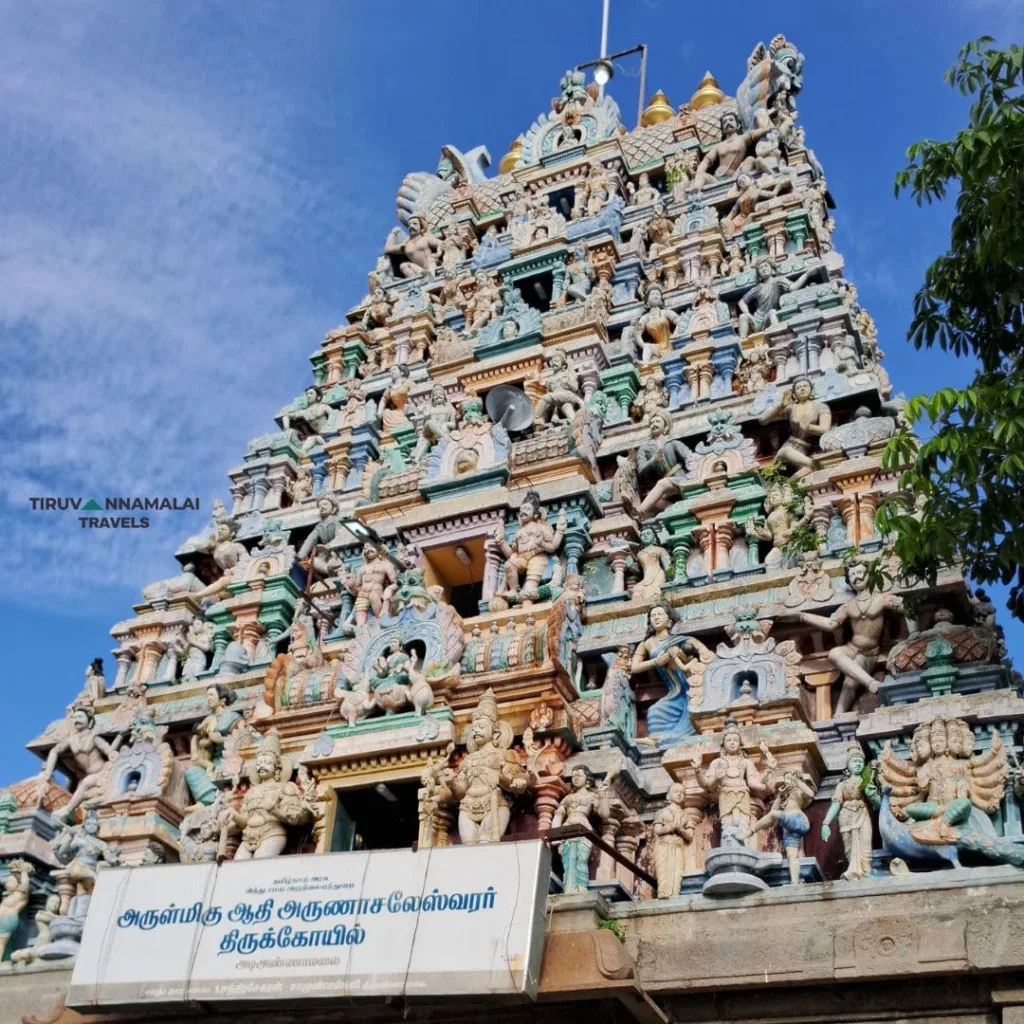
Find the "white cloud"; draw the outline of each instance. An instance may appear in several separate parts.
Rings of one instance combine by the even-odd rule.
[[[12,5],[0,6],[0,335],[4,358],[0,384],[0,504],[5,520],[5,562],[23,600],[73,601],[86,587],[135,587],[174,570],[169,554],[199,523],[174,514],[155,516],[152,530],[109,533],[82,530],[71,516],[28,512],[29,495],[200,494],[207,509],[213,496],[226,496],[225,471],[240,461],[246,438],[272,428],[271,414],[301,387],[309,373],[306,357],[341,316],[292,265],[318,252],[345,286],[338,295],[354,299],[363,274],[344,248],[345,229],[359,231],[363,215],[339,181],[358,188],[359,167],[336,167],[331,184],[304,175],[287,157],[296,117],[285,91],[250,86],[257,67],[196,77],[189,53],[175,53],[156,5]],[[349,131],[339,110],[336,131]]]

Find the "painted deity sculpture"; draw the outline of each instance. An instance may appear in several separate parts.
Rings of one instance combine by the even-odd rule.
[[[318,521],[304,540],[297,554],[298,560],[311,569],[315,577],[324,578],[330,574],[332,561],[327,548],[335,538],[339,527],[339,521],[337,515],[337,506],[333,498],[328,495],[322,495],[317,499]]]
[[[637,449],[637,473],[639,484],[651,488],[639,509],[645,519],[669,500],[679,494],[686,481],[688,461],[693,458],[693,451],[681,441],[669,438],[672,425],[670,415],[665,410],[656,410],[650,415],[649,428],[650,440],[641,444]]]
[[[822,436],[831,428],[832,414],[828,405],[813,398],[813,385],[807,377],[798,377],[793,382],[789,391],[778,404],[760,417],[760,423],[766,424],[783,417],[788,419],[791,434],[776,455],[776,460],[793,470],[790,480],[794,482],[811,473],[817,464],[813,452]]]
[[[554,425],[571,422],[577,409],[583,406],[583,400],[581,396],[579,380],[565,352],[558,348],[551,353],[548,369],[542,380],[545,390],[536,407],[535,425]]]
[[[660,193],[650,182],[650,175],[646,172],[641,172],[636,185],[630,183],[629,190],[631,196],[630,205],[640,206],[652,203],[660,198]]]
[[[105,697],[107,693],[102,658],[96,658],[86,667],[83,688],[79,696],[80,702],[93,705]]]
[[[576,825],[592,829],[591,819],[597,817],[599,796],[594,787],[594,776],[586,766],[578,765],[573,768],[571,776],[572,789],[560,802],[553,815],[551,828]],[[563,870],[562,880],[563,892],[568,893],[584,891],[588,888],[590,856],[593,844],[586,836],[562,840],[559,846]]]
[[[730,111],[722,115],[720,122],[721,141],[710,148],[700,163],[694,176],[692,187],[696,189],[714,183],[716,178],[726,178],[742,171],[752,171],[755,167],[755,158],[750,154],[756,142],[770,131],[770,126],[760,126],[743,133],[738,116]]]
[[[422,716],[433,702],[433,692],[416,659],[402,649],[397,638],[392,638],[374,660],[370,669],[359,679],[355,681],[351,690],[341,691],[340,714],[351,728],[378,709],[389,715],[409,709]]]
[[[489,689],[483,695],[472,716],[466,754],[456,770],[448,769],[441,773],[442,802],[458,802],[458,830],[463,845],[498,841],[507,829],[511,812],[508,796],[521,796],[531,789],[535,780],[510,748],[513,737],[511,727],[498,719],[497,705],[493,692]]]
[[[567,279],[564,293],[565,299],[583,303],[592,291],[596,277],[596,271],[589,257],[585,246],[580,245],[574,249],[572,259],[567,268]]]
[[[236,540],[237,527],[233,520],[218,520],[211,552],[212,559],[220,574],[218,578],[192,596],[199,601],[215,597],[223,591],[231,580],[231,571],[248,561],[249,553],[245,546]]]
[[[640,390],[632,404],[632,412],[639,417],[641,425],[649,426],[652,416],[659,411],[668,409],[669,399],[664,386],[665,376],[659,369],[643,378]]]
[[[535,491],[528,491],[522,500],[518,513],[518,526],[510,541],[506,539],[503,527],[496,527],[490,540],[506,560],[503,572],[504,585],[500,592],[502,596],[516,596],[525,603],[538,600],[541,581],[548,568],[550,559],[561,547],[567,524],[565,512],[561,512],[554,528],[544,521],[539,494]]]
[[[501,291],[485,271],[478,271],[475,276],[475,289],[465,308],[466,333],[471,334],[477,333],[500,314],[503,308]]]
[[[759,541],[770,542],[772,546],[764,560],[765,566],[770,569],[790,567],[795,560],[795,553],[788,550],[798,528],[809,523],[812,504],[809,496],[800,499],[789,486],[780,484],[768,487],[764,503],[765,516],[763,521],[752,516],[745,522],[746,537]]]
[[[302,450],[308,451],[323,444],[323,436],[327,431],[335,410],[322,401],[323,393],[318,385],[311,385],[305,389],[303,401],[288,408],[282,418],[282,426],[283,430],[299,429],[303,437]]]
[[[749,837],[753,811],[753,798],[767,796],[773,789],[773,776],[778,763],[763,742],[760,747],[768,771],[763,775],[744,751],[739,725],[733,719],[726,719],[721,750],[704,773],[700,756],[694,757],[693,766],[697,784],[701,790],[717,804],[723,846],[745,844]]]
[[[622,736],[630,739],[636,736],[636,709],[635,696],[631,683],[631,652],[629,646],[623,645],[618,648],[609,665],[605,681],[601,691],[599,725],[612,726],[618,729]]]
[[[111,844],[99,838],[99,818],[91,807],[86,812],[82,823],[66,827],[51,840],[50,846],[54,856],[64,867],[65,877],[74,884],[76,895],[87,895],[92,893],[100,865],[120,866],[120,847],[116,844]]]
[[[354,598],[353,608],[345,625],[359,626],[366,622],[370,614],[379,617],[387,597],[388,591],[396,584],[397,574],[394,564],[387,558],[382,556],[381,551],[374,543],[366,542],[362,548],[363,562],[356,573],[346,572],[341,579],[342,585]]]
[[[70,732],[50,750],[43,769],[37,778],[37,791],[41,800],[49,789],[51,778],[59,763],[67,763],[81,776],[68,803],[54,812],[69,818],[77,807],[87,800],[99,795],[98,786],[107,762],[116,758],[121,740],[119,736],[110,744],[95,731],[96,719],[90,707],[86,705],[72,705],[69,714]]]
[[[822,823],[820,834],[823,842],[829,842],[832,823],[837,820],[847,864],[841,878],[848,880],[857,880],[871,873],[872,829],[870,810],[880,806],[880,796],[877,785],[869,779],[865,780],[865,757],[859,745],[853,743],[848,749],[845,775],[835,788],[829,808]]]
[[[776,198],[784,185],[791,185],[787,179],[785,182],[775,181],[763,186],[762,179],[756,182],[750,174],[742,173],[736,178],[736,192],[733,206],[721,223],[727,236],[738,233],[751,217],[759,201]]]
[[[399,258],[399,273],[405,278],[412,278],[434,274],[437,266],[436,254],[441,246],[441,241],[428,232],[424,219],[418,215],[414,215],[409,218],[407,235],[398,227],[394,228],[388,237],[385,247],[385,254]]]
[[[835,715],[841,715],[851,710],[861,687],[873,693],[877,691],[878,685],[872,674],[880,654],[880,647],[886,611],[903,613],[902,599],[890,593],[878,593],[870,588],[868,566],[854,559],[845,568],[845,579],[856,596],[842,605],[829,618],[806,612],[800,614],[801,621],[828,631],[838,630],[848,622],[851,628],[851,638],[849,642],[831,649],[828,653],[830,663],[843,674],[842,690],[835,709]]]
[[[959,853],[966,850],[994,861],[1024,867],[1024,847],[996,836],[990,816],[997,811],[1004,797],[1009,770],[1005,748],[996,729],[992,727],[988,749],[974,755],[975,733],[964,720],[936,718],[917,727],[912,740],[912,762],[908,762],[894,752],[888,740],[879,761],[879,772],[884,789],[879,824],[883,842],[891,854],[923,862],[942,861],[959,868]]]
[[[680,894],[682,878],[685,871],[686,847],[694,841],[695,830],[692,818],[685,809],[685,789],[681,783],[674,783],[668,787],[666,806],[658,811],[653,822],[654,841],[653,846],[654,873],[657,881],[657,899],[671,898]]]
[[[742,296],[738,303],[739,312],[738,329],[741,340],[745,339],[753,332],[760,332],[768,325],[775,325],[779,322],[778,313],[782,296],[803,287],[812,272],[808,271],[792,281],[778,274],[775,262],[770,256],[761,256],[756,263],[757,283]]]
[[[34,866],[29,862],[18,857],[7,862],[8,873],[4,881],[3,895],[0,899],[0,961],[2,961],[9,943],[19,926],[21,915],[29,903],[31,877],[34,873]]]
[[[666,211],[666,203],[662,200],[657,200],[654,206],[653,215],[644,227],[643,236],[647,245],[647,257],[654,261],[671,247],[670,240],[675,230],[675,226]],[[666,283],[671,287],[672,281]]]
[[[206,688],[206,702],[209,713],[195,726],[191,740],[190,754],[192,765],[204,771],[210,778],[214,776],[227,737],[242,721],[242,711],[236,707],[236,693],[221,683]]]
[[[800,882],[800,861],[804,852],[804,838],[811,828],[805,811],[816,795],[809,776],[793,771],[784,774],[778,785],[772,805],[765,814],[750,826],[747,836],[772,827],[779,829],[787,863],[790,883],[794,885]]]
[[[667,573],[671,565],[671,558],[667,550],[657,543],[657,537],[654,530],[648,527],[643,529],[640,534],[641,547],[636,557],[641,576],[632,589],[631,597],[633,601],[646,603],[659,600],[667,579]]]
[[[632,325],[627,326],[624,336],[635,338],[641,344],[641,363],[648,363],[671,351],[671,339],[679,323],[679,314],[665,307],[662,290],[658,285],[652,285],[648,290],[645,302],[646,310]]]
[[[52,893],[47,898],[43,907],[38,910],[34,916],[37,931],[32,945],[24,947],[13,952],[10,959],[13,964],[30,963],[36,959],[37,953],[51,942],[51,936],[50,927],[55,917],[59,915],[61,900],[60,894]]]
[[[389,369],[390,383],[379,399],[377,413],[385,433],[392,433],[395,429],[410,424],[405,411],[408,402],[411,385],[407,369],[403,366],[396,364]]]
[[[256,757],[249,771],[249,786],[238,810],[229,807],[222,813],[222,827],[241,829],[241,841],[234,856],[234,860],[263,859],[279,856],[286,847],[289,827],[308,825],[314,820],[314,810],[301,789],[292,781],[293,767],[289,759],[281,755],[280,740],[276,732],[271,731],[261,741]]]
[[[213,623],[198,617],[190,623],[185,639],[185,659],[182,671],[183,680],[193,680],[207,669],[208,659],[214,648],[214,638],[215,628]]]
[[[444,386],[436,383],[431,390],[430,402],[418,423],[418,438],[411,457],[413,462],[422,462],[429,453],[431,446],[449,435],[456,426],[458,418],[455,407],[449,400]]]

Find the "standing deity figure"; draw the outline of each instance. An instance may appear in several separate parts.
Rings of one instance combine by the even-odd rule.
[[[595,216],[600,213],[613,194],[613,186],[607,173],[600,161],[594,159],[586,169],[583,187],[585,198],[585,211],[587,216]]]
[[[756,263],[757,283],[740,298],[738,304],[739,313],[738,326],[740,339],[744,340],[753,332],[760,332],[768,325],[778,325],[778,313],[783,295],[802,288],[809,278],[812,271],[807,271],[792,281],[778,274],[776,264],[772,257],[763,254]]]
[[[679,783],[673,783],[668,789],[666,806],[656,813],[653,823],[654,840],[653,847],[654,872],[657,882],[657,898],[661,899],[674,897],[680,894],[682,879],[685,869],[686,847],[693,842],[695,831],[693,820],[685,809],[685,787]]]
[[[790,433],[789,437],[776,455],[776,459],[793,470],[790,480],[794,482],[812,472],[816,464],[812,451],[821,437],[832,426],[832,414],[828,405],[813,398],[813,385],[807,377],[799,377],[794,380],[790,389],[775,407],[760,416],[759,423],[766,424],[784,416],[788,418]]]
[[[755,169],[755,159],[750,153],[756,142],[771,130],[771,125],[762,125],[743,133],[738,116],[729,110],[720,119],[722,140],[710,148],[697,168],[691,188],[697,189],[713,183],[717,179],[729,177],[741,171],[749,171]]]
[[[293,505],[301,504],[306,498],[311,496],[313,488],[313,481],[309,472],[301,468],[297,470],[295,478],[287,480],[285,484],[285,491],[291,499]]]
[[[801,621],[828,631],[838,630],[849,621],[852,636],[848,643],[833,648],[827,653],[830,663],[843,674],[843,685],[835,711],[837,716],[850,711],[861,687],[872,693],[877,692],[878,684],[872,674],[880,653],[880,644],[887,610],[900,614],[904,611],[902,599],[890,593],[878,593],[869,588],[868,567],[862,562],[853,560],[845,568],[845,579],[856,596],[842,605],[829,618],[806,612],[800,614]]]
[[[462,844],[473,844],[498,841],[507,829],[511,811],[507,795],[520,796],[532,788],[535,779],[511,749],[513,734],[508,723],[499,721],[496,698],[489,688],[482,697],[472,716],[466,754],[457,770],[446,769],[441,772],[441,803],[458,802],[458,828]]]
[[[795,562],[795,556],[786,550],[798,528],[809,523],[812,504],[809,496],[800,499],[789,485],[778,484],[769,486],[764,502],[765,515],[763,523],[753,516],[748,518],[745,525],[746,538],[772,543],[771,549],[764,559],[765,566],[770,569],[789,567]]]
[[[637,473],[639,484],[651,488],[640,509],[642,516],[646,518],[664,503],[678,495],[687,478],[687,464],[694,454],[682,441],[668,439],[671,428],[671,418],[666,410],[655,410],[649,417],[649,440],[637,448]]]
[[[82,704],[73,704],[69,712],[71,731],[51,749],[43,768],[36,780],[36,791],[40,801],[46,795],[54,772],[61,761],[73,766],[82,775],[68,803],[54,811],[55,815],[70,818],[76,808],[85,801],[99,794],[99,786],[102,774],[107,762],[116,759],[121,740],[121,736],[109,743],[95,731],[96,720],[90,706]]]
[[[717,802],[723,846],[743,844],[749,835],[752,815],[752,797],[764,797],[774,788],[772,784],[777,762],[764,743],[759,746],[769,772],[762,775],[744,751],[739,725],[734,719],[725,721],[721,751],[704,774],[699,754],[692,760],[698,787]]]
[[[610,663],[604,684],[601,689],[600,704],[600,724],[616,726],[622,735],[628,738],[636,737],[636,717],[635,696],[631,683],[631,649],[627,644],[618,648]]]
[[[640,172],[636,186],[631,181],[628,186],[631,197],[629,205],[638,206],[653,203],[661,197],[658,189],[651,185],[649,172]]]
[[[304,405],[298,408],[290,408],[282,417],[282,428],[286,431],[301,423],[304,436],[301,446],[304,452],[323,444],[323,435],[327,430],[334,410],[322,400],[322,389],[317,385],[310,385],[304,392]]]
[[[449,743],[442,755],[430,754],[420,778],[420,787],[417,792],[418,804],[419,831],[417,845],[418,849],[449,844],[448,830],[450,819],[448,813],[442,806],[445,788],[442,782],[442,775],[447,769],[447,764],[454,750],[454,743]]]
[[[590,260],[585,246],[579,245],[573,250],[572,259],[567,268],[567,281],[564,294],[567,299],[583,302],[591,292],[597,275],[593,264]]]
[[[75,885],[76,896],[92,894],[101,861],[108,866],[120,866],[120,847],[116,844],[110,844],[98,837],[99,818],[94,809],[89,808],[86,812],[82,823],[66,827],[51,840],[50,847],[55,857],[64,867],[65,877]]]
[[[287,828],[311,824],[315,816],[313,807],[301,789],[292,781],[293,769],[290,759],[281,756],[279,735],[271,730],[261,741],[253,764],[249,770],[249,787],[238,810],[229,807],[223,812],[222,829],[234,828],[241,829],[241,842],[234,856],[235,860],[264,859],[282,855],[287,842]]]
[[[190,624],[185,638],[186,648],[186,655],[182,673],[182,680],[193,680],[207,668],[209,656],[214,647],[214,637],[215,629],[214,624],[200,617],[195,617]]]
[[[548,568],[549,557],[558,551],[563,541],[567,523],[565,512],[561,512],[554,528],[544,521],[539,493],[531,490],[523,497],[518,513],[519,526],[509,542],[501,525],[495,527],[491,540],[505,560],[503,593],[509,595],[520,595],[524,600],[536,600],[543,575]],[[525,580],[520,587],[520,575],[525,575]]]
[[[670,248],[669,240],[676,229],[672,221],[667,215],[665,201],[660,199],[654,204],[653,215],[644,228],[644,237],[647,243],[647,258],[654,260]]]
[[[363,625],[368,618],[371,611],[378,619],[389,596],[389,591],[396,585],[397,577],[395,566],[388,558],[382,557],[381,552],[373,542],[366,542],[362,549],[363,563],[356,573],[346,572],[342,578],[342,583],[346,590],[355,598],[352,611],[345,624],[353,624],[357,627]]]
[[[317,501],[319,520],[304,540],[297,554],[298,560],[311,568],[315,576],[322,578],[330,574],[331,562],[327,553],[327,546],[335,539],[339,526],[337,514],[337,506],[333,498],[328,495],[322,495]]]
[[[870,874],[872,857],[872,829],[870,809],[880,807],[880,797],[877,785],[864,779],[865,759],[860,745],[852,744],[847,749],[846,773],[833,792],[832,800],[821,826],[820,836],[823,842],[828,842],[831,835],[831,825],[837,818],[847,864],[841,878],[848,880],[858,880]]]
[[[441,255],[441,266],[449,275],[453,275],[459,264],[466,259],[467,245],[468,240],[457,224],[446,229],[440,245]]]
[[[190,756],[193,765],[202,768],[212,778],[229,732],[238,726],[242,719],[242,711],[234,706],[237,698],[235,692],[222,684],[216,684],[207,688],[205,697],[209,713],[195,726],[191,740]]]
[[[408,371],[404,365],[395,364],[389,369],[390,381],[389,385],[382,394],[378,404],[377,414],[382,424],[385,433],[390,433],[396,428],[409,423],[405,410],[411,388],[411,382]]]
[[[597,816],[599,795],[594,787],[594,776],[587,767],[579,765],[573,768],[571,776],[572,789],[561,801],[554,813],[551,823],[552,828],[577,825],[592,831],[591,819]],[[589,880],[589,866],[592,844],[586,836],[562,840],[559,849],[563,867],[562,884],[564,893],[586,891]]]
[[[30,894],[30,884],[34,869],[33,865],[27,861],[19,858],[10,860],[7,865],[8,873],[4,881],[3,894],[0,900],[0,961],[2,961],[8,945],[19,926],[21,914],[28,905]]]
[[[652,416],[659,411],[668,409],[669,399],[664,386],[665,377],[659,368],[652,373],[647,374],[643,379],[640,391],[632,403],[632,411],[640,417],[640,423],[644,426],[649,426]]]
[[[576,409],[583,406],[578,376],[571,365],[565,352],[556,348],[551,355],[547,373],[542,377],[546,391],[541,397],[536,408],[535,423],[539,425],[547,424],[552,425],[572,422]]]
[[[207,586],[191,595],[198,601],[213,597],[225,589],[232,578],[231,571],[248,560],[250,556],[245,546],[235,539],[237,534],[237,525],[231,519],[222,519],[217,522],[215,538],[211,553],[213,561],[220,571],[220,576]]]
[[[81,702],[92,705],[106,697],[106,684],[103,667],[103,658],[96,658],[86,667],[83,688],[80,695]]]
[[[500,314],[503,308],[500,290],[485,271],[481,270],[475,274],[475,289],[465,308],[466,334],[472,334],[478,332]]]
[[[648,290],[646,298],[646,310],[634,324],[628,326],[626,332],[641,343],[641,363],[648,363],[670,351],[672,336],[679,322],[678,314],[664,306],[662,289],[658,286],[653,284]]]
[[[430,402],[419,421],[419,435],[412,456],[412,462],[420,462],[427,456],[433,444],[448,436],[457,424],[457,415],[455,407],[448,399],[446,389],[440,383],[432,386]]]
[[[747,262],[744,256],[739,243],[735,242],[729,247],[728,254],[728,260],[724,268],[724,274],[727,276],[733,276],[743,272],[746,268]]]
[[[767,345],[761,344],[755,344],[752,348],[742,354],[736,377],[743,394],[758,394],[766,390],[771,369],[770,351]]]
[[[636,602],[650,603],[660,600],[662,592],[667,580],[667,572],[671,565],[671,559],[667,550],[658,544],[655,532],[651,527],[645,527],[640,534],[641,547],[636,557],[642,576],[633,587],[631,599]]]
[[[778,785],[772,805],[766,813],[749,827],[748,836],[776,825],[780,831],[787,862],[790,884],[798,884],[800,880],[800,862],[804,852],[804,838],[810,829],[810,823],[804,810],[814,800],[815,790],[811,783],[810,777],[796,771],[786,772]]]
[[[437,262],[435,254],[441,247],[440,241],[428,232],[423,218],[418,215],[414,215],[408,219],[408,236],[404,233],[400,227],[396,227],[391,231],[385,244],[385,255],[399,257],[399,271],[405,279],[435,274]]]

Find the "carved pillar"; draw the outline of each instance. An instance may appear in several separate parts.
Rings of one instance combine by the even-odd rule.
[[[588,360],[586,366],[580,370],[578,375],[582,386],[584,401],[588,401],[598,388],[601,382],[599,374],[596,367]]]
[[[260,506],[265,512],[280,509],[286,480],[286,475],[283,467],[277,467],[268,473],[269,489]]]
[[[233,502],[231,512],[231,516],[236,516],[241,513],[246,490],[244,483],[238,482],[229,487]]]
[[[328,479],[328,488],[332,490],[342,489],[351,467],[351,462],[347,454],[338,454],[327,460]]]
[[[550,776],[543,776],[538,781],[533,791],[534,797],[534,809],[538,819],[538,832],[542,833],[550,828],[554,812],[567,791],[567,787],[560,777]]]
[[[618,404],[620,411],[619,420],[626,420],[630,418],[630,408],[639,390],[639,376],[634,365],[630,364],[610,367],[601,373],[601,388]]]
[[[609,855],[602,850],[599,856],[595,879],[599,881],[607,882],[616,880],[616,861]],[[613,816],[602,818],[600,829],[601,838],[609,845],[615,846],[617,835],[621,826],[621,821]]]
[[[629,861],[636,864],[639,846],[645,832],[644,822],[638,818],[631,818],[622,822],[615,844],[616,850]],[[616,874],[621,885],[629,892],[633,891],[634,875],[626,866],[621,864],[616,864]]]
[[[613,572],[613,580],[612,593],[624,592],[626,588],[625,581],[625,569],[630,552],[628,546],[614,548],[608,553],[607,558]]]
[[[819,539],[819,548],[823,549],[827,548],[827,533],[832,511],[831,506],[815,506],[812,510],[810,517],[810,524],[817,534]]]
[[[127,685],[127,675],[130,667],[135,658],[131,650],[121,649],[115,652],[115,656],[118,666],[115,680],[113,686],[114,689],[121,689]]]
[[[162,655],[166,649],[166,645],[158,641],[149,641],[142,646],[139,681],[148,683],[153,680]]]
[[[671,554],[674,572],[673,577],[673,584],[679,584],[688,580],[687,567],[691,548],[693,540],[692,536],[689,535],[675,538],[670,541],[671,547]]]
[[[345,343],[342,349],[342,357],[345,369],[345,376],[349,378],[356,378],[358,366],[366,359],[367,351],[361,340],[356,339]]]
[[[783,228],[780,226],[772,230],[766,235],[766,242],[769,254],[776,260],[781,260],[785,258],[786,252],[786,235]]]
[[[858,548],[874,539],[874,519],[881,497],[874,493],[855,493],[838,499],[836,505],[842,517],[849,541],[853,546]]]
[[[662,369],[665,375],[665,385],[669,394],[669,409],[674,409],[689,401],[691,394],[688,387],[684,387],[684,370],[682,362],[678,355],[673,355],[662,361]]]
[[[485,557],[481,599],[486,602],[493,596],[498,587],[500,567],[502,556],[497,544],[489,538],[484,544]]]
[[[585,525],[574,526],[570,525],[566,531],[563,543],[563,549],[566,559],[565,576],[579,574],[579,560],[583,553],[589,545],[590,540]]]

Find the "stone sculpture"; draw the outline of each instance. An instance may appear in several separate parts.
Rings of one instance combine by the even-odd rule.
[[[228,735],[241,724],[242,712],[236,705],[236,693],[221,683],[206,688],[206,702],[209,712],[194,728],[190,745],[191,767],[185,771],[186,780],[194,797],[202,803],[210,803],[214,795],[212,782],[217,778],[218,767]]]
[[[363,562],[356,574],[346,571],[341,578],[342,585],[354,598],[353,608],[344,625],[353,625],[357,627],[365,623],[371,613],[376,617],[380,616],[389,589],[396,585],[397,573],[392,561],[382,555],[376,544],[368,541],[362,547]]]
[[[656,358],[666,354],[671,350],[671,338],[679,323],[679,315],[672,310],[665,307],[661,288],[655,285],[648,289],[645,301],[646,309],[634,324],[627,327],[625,335],[636,338],[641,344],[641,363],[648,363]]]
[[[377,415],[381,422],[385,433],[391,434],[398,428],[410,425],[405,411],[411,387],[408,371],[404,366],[396,364],[389,369],[390,383],[381,396],[378,404]]]
[[[657,898],[664,899],[679,895],[686,862],[686,847],[694,841],[695,832],[694,823],[685,808],[685,789],[680,783],[672,783],[666,795],[667,805],[656,813],[652,827],[655,837],[653,848],[654,873],[657,880]]]
[[[851,744],[848,749],[845,775],[835,788],[829,808],[822,823],[820,832],[823,843],[830,840],[832,823],[837,820],[846,859],[847,866],[841,877],[847,880],[857,880],[871,874],[872,829],[870,809],[880,807],[880,795],[877,785],[869,778],[865,780],[865,757],[859,745]]]
[[[418,715],[423,715],[433,702],[433,692],[429,683],[411,656],[402,649],[397,638],[392,638],[374,661],[371,668],[359,679],[354,681],[352,689],[341,693],[340,715],[351,728],[378,709],[388,715],[410,708]]]
[[[571,775],[572,789],[560,802],[553,815],[551,826],[556,829],[564,825],[577,825],[591,830],[591,819],[598,815],[598,794],[594,787],[594,776],[586,766],[578,765],[573,768]],[[589,880],[589,862],[593,844],[586,836],[562,840],[558,847],[562,861],[562,891],[566,893],[586,891]]]
[[[750,825],[748,836],[772,827],[778,827],[787,862],[790,884],[800,883],[800,862],[804,852],[804,838],[811,828],[805,810],[815,796],[815,790],[811,784],[810,777],[796,771],[785,772],[778,785],[773,802],[767,813]]]
[[[14,951],[10,958],[12,964],[31,963],[37,958],[37,953],[51,943],[51,924],[58,915],[60,910],[61,898],[59,894],[53,892],[47,898],[42,908],[38,910],[34,916],[37,931],[33,944]]]
[[[55,858],[64,866],[63,878],[73,886],[75,896],[91,895],[101,865],[120,866],[120,847],[116,844],[111,844],[99,838],[99,818],[91,807],[86,812],[81,824],[67,825],[51,840],[50,847]],[[62,906],[62,913],[66,913],[68,909]]]
[[[551,557],[560,550],[568,521],[563,509],[554,528],[545,522],[539,495],[536,491],[528,491],[521,502],[517,517],[519,525],[510,540],[506,540],[504,528],[497,526],[490,539],[505,561],[503,572],[503,585],[499,596],[517,598],[525,604],[538,600],[541,581],[548,569]],[[560,577],[555,583],[561,583]]]
[[[190,622],[186,637],[185,659],[182,670],[182,679],[186,681],[193,680],[206,671],[208,664],[208,659],[214,647],[214,635],[215,629],[213,623],[198,617]]]
[[[653,529],[647,527],[641,531],[640,538],[641,547],[636,557],[641,576],[632,589],[631,597],[633,601],[647,603],[657,601],[661,598],[662,590],[666,583],[667,575],[671,565],[671,558],[667,550],[657,543],[657,537]]]
[[[632,404],[633,413],[639,415],[641,425],[649,426],[653,415],[659,411],[668,409],[669,401],[667,393],[664,387],[664,375],[659,369],[654,372],[647,374],[643,379],[640,390]]]
[[[778,418],[787,417],[791,433],[776,455],[776,460],[793,470],[790,480],[794,482],[812,472],[816,464],[812,453],[822,435],[831,428],[832,416],[828,405],[813,398],[813,385],[807,377],[799,377],[793,382],[789,391],[778,404],[760,417],[760,423],[769,423]]]
[[[639,483],[651,488],[639,509],[644,519],[670,499],[678,495],[686,479],[688,462],[693,456],[692,450],[681,441],[668,438],[672,425],[670,415],[664,410],[656,410],[649,416],[649,441],[640,445],[637,450],[637,474]]]
[[[801,499],[787,483],[769,486],[764,503],[765,518],[761,520],[752,516],[745,522],[746,537],[759,541],[769,542],[773,545],[763,561],[767,569],[788,568],[795,562],[796,552],[789,549],[797,530],[809,523],[812,507],[809,495]]]
[[[832,648],[827,655],[831,664],[843,674],[842,690],[835,709],[836,716],[850,711],[861,687],[872,693],[877,692],[878,684],[871,674],[880,655],[880,646],[886,610],[902,614],[904,604],[900,598],[890,593],[877,593],[869,587],[868,566],[862,562],[854,560],[845,567],[845,579],[856,596],[841,606],[828,618],[807,612],[800,613],[801,621],[831,632],[839,629],[849,621],[852,636],[848,643]]]
[[[432,445],[447,437],[457,424],[457,415],[454,405],[449,401],[445,388],[438,383],[432,387],[429,405],[418,422],[418,438],[411,457],[413,462],[422,462],[428,454]]]
[[[640,172],[636,186],[630,183],[628,187],[631,196],[630,205],[639,206],[650,204],[660,198],[660,193],[657,188],[653,187],[650,182],[650,175],[646,172]]]
[[[212,559],[220,574],[214,581],[194,594],[195,599],[200,601],[217,596],[226,588],[231,579],[231,571],[245,564],[249,558],[248,550],[242,543],[236,540],[237,526],[232,520],[223,520],[217,523],[214,543],[211,551]]]
[[[811,271],[807,271],[792,281],[778,274],[775,261],[768,255],[758,258],[756,265],[757,283],[742,296],[738,303],[740,314],[738,320],[739,337],[744,340],[753,332],[761,332],[766,326],[779,324],[778,312],[783,295],[803,287],[809,278]]]
[[[503,311],[501,291],[486,272],[481,270],[474,275],[475,289],[465,308],[466,332],[470,334],[476,334]]]
[[[579,380],[564,351],[556,349],[551,356],[547,372],[543,379],[544,392],[536,407],[535,422],[538,426],[545,425],[553,426],[559,424],[572,422],[576,410],[584,405],[580,392]]]
[[[385,254],[399,258],[399,273],[405,278],[416,278],[425,274],[431,276],[435,273],[437,265],[436,254],[441,247],[440,241],[428,232],[426,223],[422,217],[414,214],[407,222],[408,232],[407,236],[399,227],[392,229],[385,245]]]
[[[16,858],[7,862],[8,873],[4,881],[3,895],[0,899],[0,961],[3,960],[7,947],[19,926],[22,913],[28,905],[31,879],[36,870],[29,861],[20,858]]]
[[[767,126],[761,126],[742,133],[738,115],[732,112],[727,112],[720,118],[721,141],[710,148],[698,166],[693,181],[692,188],[697,189],[714,183],[716,178],[726,178],[742,171],[749,171],[755,169],[755,161],[751,153],[755,143],[771,129]]]
[[[303,435],[302,450],[307,451],[323,444],[323,438],[334,415],[334,410],[322,400],[323,392],[319,386],[312,385],[306,389],[303,399],[288,408],[282,418],[282,429],[287,430],[295,428],[299,425]]]

